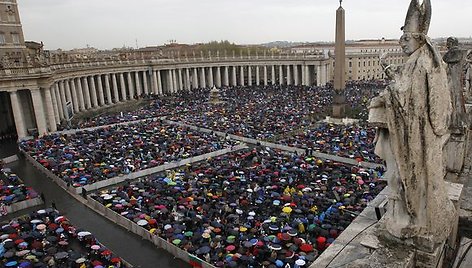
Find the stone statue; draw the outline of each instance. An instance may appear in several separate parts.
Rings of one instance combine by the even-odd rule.
[[[465,73],[466,91],[466,99],[469,103],[472,99],[472,51],[468,51],[468,53],[466,59],[466,64],[467,62]]]
[[[463,134],[464,130],[466,117],[464,96],[463,91],[464,86],[462,77],[463,75],[463,69],[466,64],[465,60],[466,58],[466,51],[460,48],[459,45],[458,39],[450,36],[447,40],[447,45],[448,51],[443,57],[444,62],[448,64],[447,72],[448,76],[448,85],[451,92],[452,102],[452,113],[450,129],[455,134]]]
[[[386,70],[392,81],[385,91],[378,97],[373,99],[369,108],[369,121],[379,126],[376,148],[376,153],[386,161],[387,169],[385,176],[388,180],[390,191],[387,213],[382,221],[386,236],[398,241],[408,242],[431,251],[437,244],[446,240],[451,226],[450,220],[456,214],[455,209],[448,197],[444,182],[445,168],[443,161],[443,147],[449,136],[449,122],[451,114],[451,97],[448,88],[446,70],[440,54],[427,35],[431,17],[431,0],[424,0],[421,5],[418,0],[411,0],[400,42],[403,52],[409,57],[403,66],[387,66]]]

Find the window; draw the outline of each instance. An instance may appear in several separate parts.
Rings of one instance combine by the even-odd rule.
[[[0,33],[0,45],[2,45],[6,43],[5,38],[5,37],[4,33]]]
[[[13,44],[20,44],[20,37],[18,33],[11,33],[12,39]]]
[[[7,16],[8,22],[15,22],[16,20],[15,13],[11,6],[7,6]]]

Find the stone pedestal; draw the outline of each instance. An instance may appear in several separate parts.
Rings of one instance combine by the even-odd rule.
[[[446,144],[444,150],[446,162],[446,167],[448,172],[456,173],[460,173],[463,169],[465,160],[467,145],[467,134],[463,135],[458,135],[452,134],[449,140]]]
[[[345,117],[346,111],[346,99],[344,95],[342,94],[337,94],[334,96],[333,103],[333,110],[332,117],[335,118],[341,118]]]

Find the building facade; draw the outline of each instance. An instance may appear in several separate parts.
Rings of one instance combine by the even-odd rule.
[[[88,56],[82,58],[81,53],[49,53],[42,49],[42,44],[24,41],[22,29],[16,0],[0,0],[0,116],[5,119],[0,121],[0,134],[13,131],[20,139],[36,133],[40,135],[56,131],[59,124],[66,122],[75,114],[139,98],[145,94],[164,95],[200,88],[231,86],[246,86],[275,84],[282,85],[291,85],[322,86],[333,80],[334,71],[333,48],[328,45],[308,48],[315,52],[289,53],[285,55],[250,55],[219,53],[215,55],[201,53],[193,57],[182,56],[178,53],[167,59],[156,57],[155,50],[148,55],[142,52],[117,57],[110,54],[101,55],[95,51],[88,52]],[[378,58],[379,53],[390,52],[390,63],[401,63],[403,59],[398,46],[384,40],[380,43],[370,43],[366,41],[355,45],[348,44],[346,54],[347,78],[351,80],[372,79],[383,78]]]

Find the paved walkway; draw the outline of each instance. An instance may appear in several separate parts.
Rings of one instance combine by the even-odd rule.
[[[71,220],[73,224],[79,227],[90,231],[105,245],[118,255],[136,267],[149,268],[161,267],[164,268],[177,268],[190,267],[188,264],[176,259],[170,254],[163,250],[157,248],[149,242],[119,227],[91,210],[64,191],[35,168],[21,156],[19,161],[7,165],[24,180],[26,184],[31,186],[40,193],[44,193],[47,205],[54,201],[58,209]],[[0,149],[3,152],[3,145]]]

